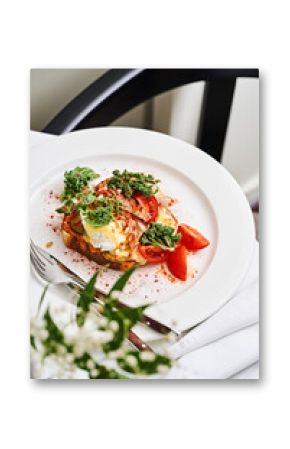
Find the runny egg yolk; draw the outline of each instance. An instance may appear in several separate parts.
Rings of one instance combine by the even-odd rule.
[[[116,221],[112,221],[107,225],[99,227],[94,226],[90,224],[85,221],[84,217],[81,217],[83,226],[86,233],[86,239],[90,244],[96,248],[98,248],[102,251],[112,251],[119,247],[119,245],[125,241],[126,239],[122,231],[122,226],[120,222]]]

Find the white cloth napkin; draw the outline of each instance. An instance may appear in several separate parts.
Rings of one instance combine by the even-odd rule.
[[[248,273],[233,298],[215,314],[189,332],[169,349],[171,356],[178,361],[175,368],[169,373],[168,378],[215,379],[223,379],[231,377],[238,378],[258,378],[258,371],[257,366],[249,371],[241,372],[259,361],[259,356],[259,246],[256,242],[254,254]]]
[[[216,313],[190,331],[177,342],[171,345],[168,349],[171,356],[177,362],[167,375],[167,379],[259,379],[259,245],[256,243],[252,261],[244,280],[231,300]],[[50,139],[57,137],[41,133],[31,132],[30,137],[30,146],[34,147]],[[156,337],[155,331],[147,331],[139,325],[140,337],[150,341]],[[138,325],[135,330],[138,332]]]

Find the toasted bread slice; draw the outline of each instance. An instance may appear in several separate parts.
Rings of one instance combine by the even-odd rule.
[[[85,240],[85,235],[82,231],[81,224],[77,222],[76,215],[73,213],[64,218],[62,228],[62,235],[65,245],[69,248],[83,255],[89,259],[94,261],[100,265],[105,265],[113,269],[121,271],[125,271],[133,266],[139,264],[135,261],[130,261],[132,260],[124,261],[112,260],[110,253],[99,249],[94,247],[89,243]]]

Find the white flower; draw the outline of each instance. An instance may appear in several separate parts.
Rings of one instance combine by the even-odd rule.
[[[167,365],[161,364],[159,366],[158,364],[157,371],[161,374],[163,374],[167,372],[169,368],[168,367]]]
[[[105,317],[101,317],[99,321],[99,325],[102,327],[106,327],[108,323],[108,319]]]
[[[126,358],[126,360],[127,364],[133,367],[137,365],[137,361],[136,357],[132,355],[128,355]]]
[[[117,332],[119,328],[119,325],[117,321],[114,320],[110,322],[109,327],[113,332]]]
[[[124,348],[120,348],[114,351],[109,352],[107,355],[109,359],[115,359],[120,358],[124,356],[126,352],[126,349]]]
[[[102,342],[106,343],[112,340],[114,336],[112,331],[107,331],[103,333],[101,337]]]
[[[94,364],[93,360],[89,359],[87,362],[87,368],[91,370],[93,370],[95,367],[95,362]]]
[[[57,351],[58,354],[61,355],[65,355],[67,351],[65,347],[61,345],[59,345]]]
[[[120,297],[121,293],[120,291],[115,291],[117,290],[113,291],[111,294],[111,296],[113,299],[117,299],[117,301]]]
[[[150,351],[142,351],[140,354],[140,358],[142,361],[146,361],[150,362],[154,361],[156,357],[154,353]]]
[[[79,343],[74,347],[73,352],[76,357],[81,357],[85,351],[86,349],[82,343]]]
[[[39,337],[40,335],[41,340],[44,340],[48,338],[49,334],[47,330],[46,329],[42,329],[40,332]]]
[[[96,319],[90,315],[86,320],[83,327],[86,331],[92,332],[96,329],[97,325]]]
[[[67,354],[65,358],[66,362],[70,364],[73,363],[74,359],[74,358],[73,354],[69,353],[70,354]]]
[[[90,370],[90,375],[93,377],[97,377],[99,374],[100,373],[98,369],[97,371],[96,367],[95,369]]]

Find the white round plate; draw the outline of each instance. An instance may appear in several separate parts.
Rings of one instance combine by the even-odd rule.
[[[254,228],[251,210],[243,193],[234,179],[220,164],[200,150],[184,142],[163,134],[139,129],[109,127],[76,132],[59,137],[40,147],[34,148],[30,163],[31,187],[31,231],[33,239],[43,247],[49,239],[55,243],[50,251],[87,280],[94,267],[71,260],[64,253],[64,248],[60,235],[53,232],[53,225],[46,222],[56,204],[49,194],[51,190],[56,191],[60,188],[64,170],[80,165],[91,166],[104,175],[115,168],[124,168],[151,173],[162,180],[161,187],[164,192],[179,199],[175,212],[179,220],[195,227],[210,240],[210,246],[189,257],[189,276],[186,282],[169,282],[167,277],[160,273],[160,267],[147,266],[136,271],[128,290],[128,303],[132,305],[146,302],[155,302],[147,309],[146,314],[167,325],[177,332],[181,332],[190,328],[202,321],[212,314],[231,298],[244,276],[251,260],[254,244]],[[120,274],[109,269],[109,274],[99,281],[98,287],[104,289]]]

